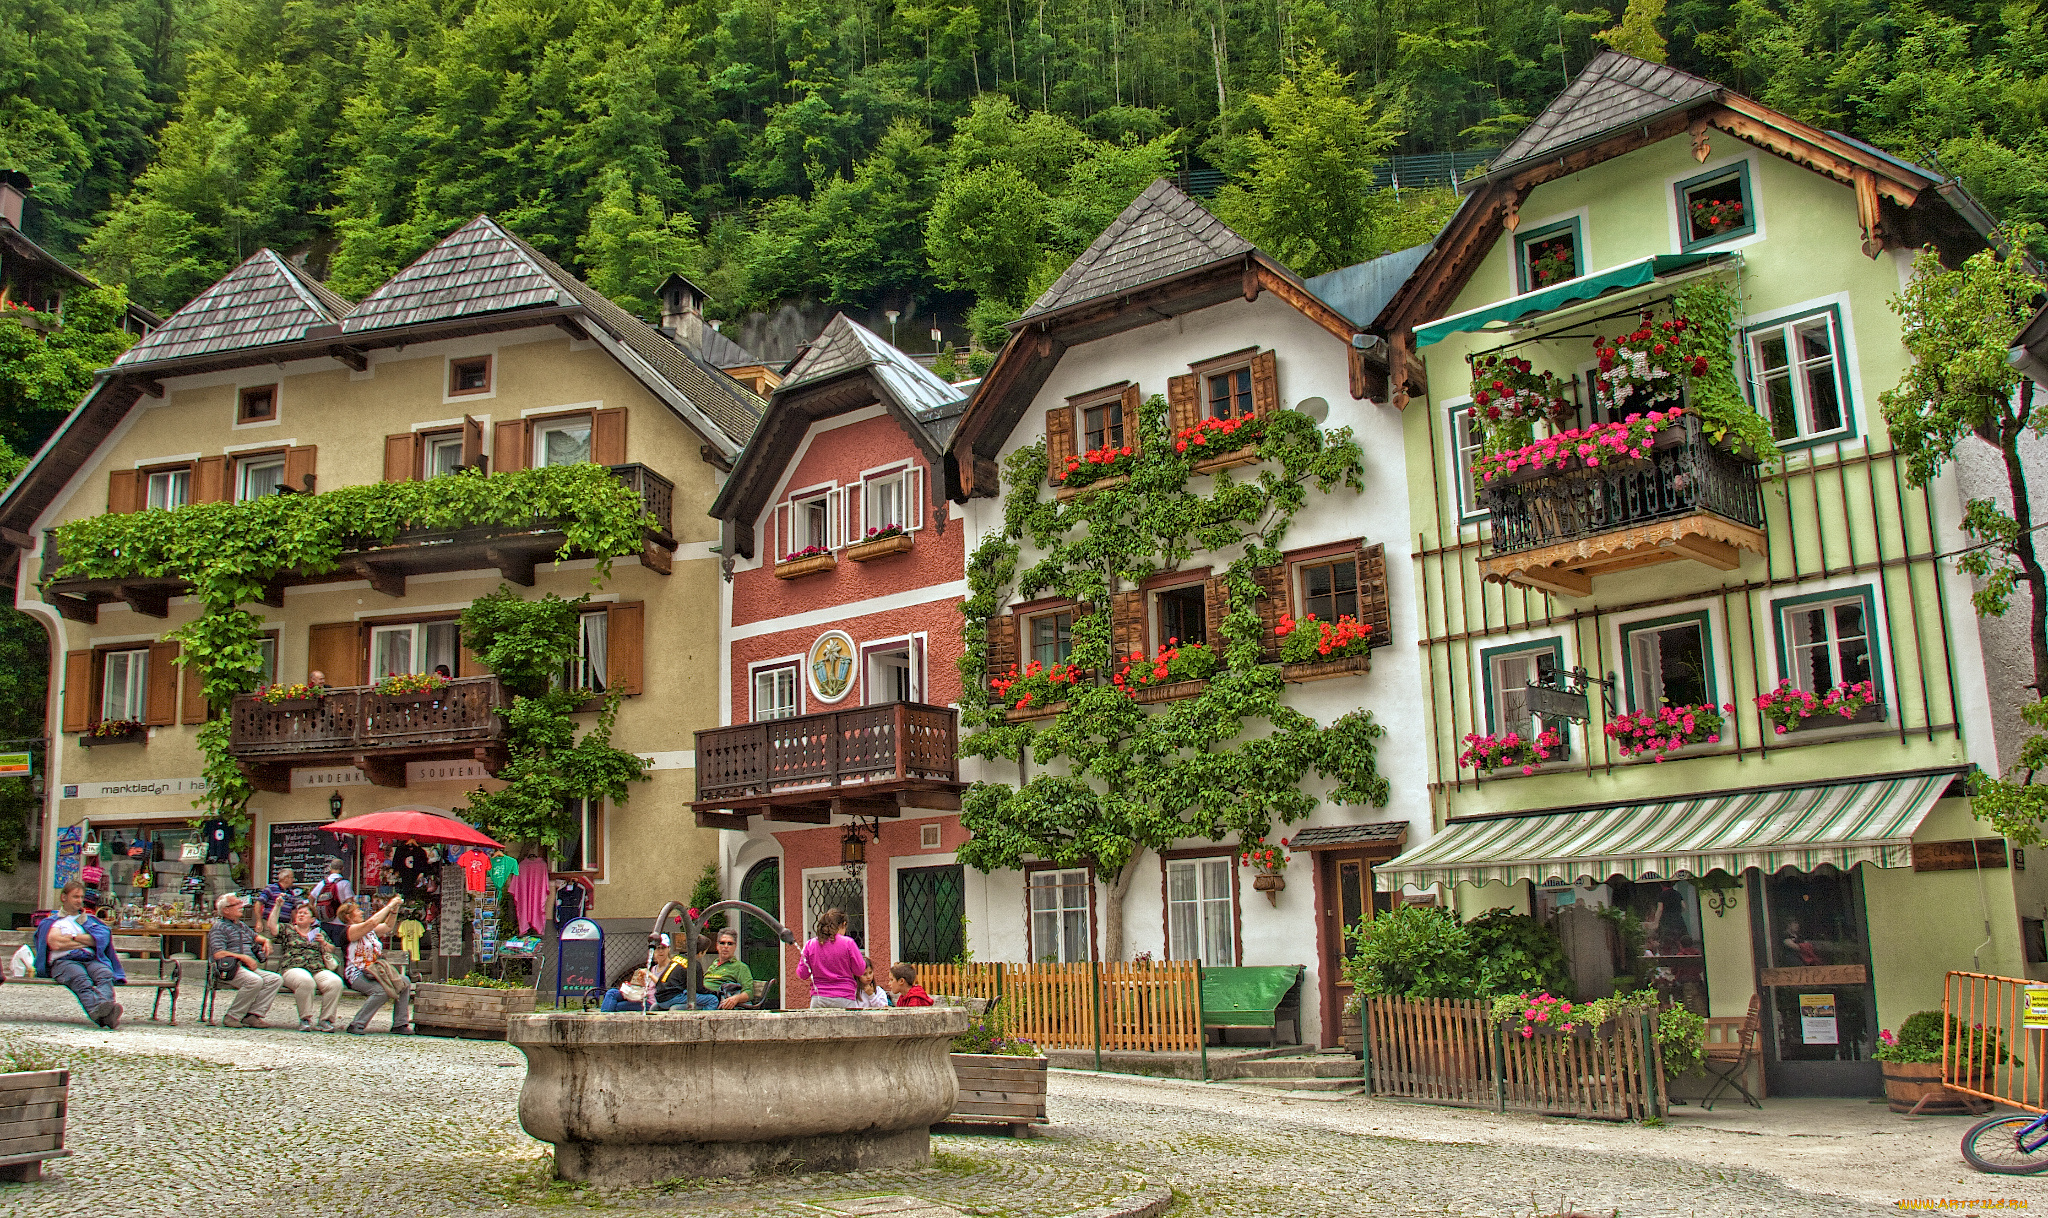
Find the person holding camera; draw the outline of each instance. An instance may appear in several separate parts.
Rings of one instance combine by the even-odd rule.
[[[217,986],[237,990],[236,996],[220,1023],[221,1027],[267,1028],[264,1017],[283,982],[280,974],[262,969],[271,943],[242,920],[248,904],[236,892],[222,893],[216,902],[216,917],[208,933],[208,944]]]
[[[344,903],[337,912],[346,927],[347,943],[344,977],[348,987],[366,998],[346,1032],[352,1035],[364,1035],[370,1020],[388,998],[393,1004],[391,1033],[404,1035],[411,1034],[411,979],[383,960],[383,945],[378,928],[393,929],[404,898],[395,895],[375,913],[366,919],[354,902]]]

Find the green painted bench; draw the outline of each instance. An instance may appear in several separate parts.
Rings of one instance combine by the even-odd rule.
[[[1305,966],[1288,965],[1280,966],[1204,967],[1201,971],[1201,993],[1204,1033],[1216,1028],[1220,1044],[1223,1029],[1235,1027],[1268,1028],[1270,1047],[1278,1047],[1277,1028],[1282,1021],[1291,1024],[1292,1043],[1300,1043],[1300,995]]]

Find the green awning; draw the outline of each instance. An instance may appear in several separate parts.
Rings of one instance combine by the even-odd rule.
[[[1698,796],[1682,800],[1614,805],[1453,821],[1424,847],[1373,868],[1378,887],[1532,882],[1604,881],[1617,874],[1631,880],[1702,876],[1718,868],[1734,876],[1753,866],[1768,874],[1789,867],[1807,871],[1824,863],[1846,870],[1863,861],[1886,867],[1910,865],[1910,838],[1959,771],[1907,773],[1859,781]]]
[[[1610,291],[1639,286],[1712,260],[1729,257],[1724,251],[1687,254],[1654,255],[1544,289],[1500,301],[1438,320],[1417,328],[1414,336],[1417,350],[1443,340],[1454,333],[1480,331],[1491,323],[1509,323],[1594,298]]]

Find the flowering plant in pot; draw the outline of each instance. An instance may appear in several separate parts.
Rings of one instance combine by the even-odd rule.
[[[1531,740],[1526,740],[1514,731],[1486,735],[1468,734],[1464,739],[1465,748],[1457,759],[1458,767],[1488,772],[1507,767],[1519,767],[1524,775],[1529,775],[1563,747],[1563,738],[1555,730],[1545,730]]]
[[[1526,992],[1496,997],[1491,1013],[1496,1021],[1508,1026],[1508,1030],[1524,1039],[1532,1039],[1540,1033],[1569,1034],[1577,1030],[1581,1022],[1575,1015],[1575,1003],[1543,991],[1532,994]]]
[[[1660,764],[1667,755],[1693,742],[1719,743],[1724,724],[1723,711],[1731,713],[1736,709],[1732,703],[1723,707],[1707,704],[1661,707],[1656,710],[1620,714],[1606,724],[1603,730],[1608,737],[1616,742],[1623,757],[1630,758],[1642,753],[1654,754]]]
[[[1357,621],[1348,615],[1341,615],[1335,623],[1319,621],[1313,613],[1298,620],[1283,612],[1274,632],[1280,639],[1280,659],[1287,664],[1306,663],[1355,658],[1369,654],[1371,647],[1371,626]]]
[[[398,695],[435,692],[449,685],[449,679],[434,673],[415,674],[405,673],[396,673],[384,677],[375,688],[377,693],[384,695]]]
[[[1807,719],[1820,715],[1832,714],[1851,720],[1864,709],[1878,701],[1874,683],[1868,680],[1839,685],[1817,697],[1813,693],[1795,688],[1789,679],[1781,679],[1777,688],[1757,698],[1756,705],[1773,724],[1775,734],[1783,734]]]
[[[1576,269],[1576,260],[1572,240],[1561,237],[1553,240],[1537,242],[1527,250],[1529,275],[1533,288],[1545,288],[1572,278]]]
[[[1120,446],[1106,446],[1068,457],[1064,469],[1053,470],[1052,480],[1066,487],[1077,488],[1111,477],[1127,473],[1134,466],[1135,447],[1126,443]]]
[[[145,726],[141,721],[130,719],[103,719],[92,726],[90,733],[93,737],[106,738],[117,738],[141,734],[145,730]]]
[[[1134,698],[1142,688],[1184,681],[1206,680],[1221,667],[1221,660],[1215,651],[1202,643],[1183,645],[1174,637],[1153,656],[1132,652],[1112,679],[1112,684]]]
[[[1045,665],[1033,659],[1020,670],[1013,664],[1005,675],[991,678],[990,687],[997,700],[1005,703],[1013,710],[1026,710],[1034,703],[1044,706],[1064,700],[1073,686],[1079,682],[1081,670],[1074,664],[1059,664]]]
[[[893,522],[882,526],[868,528],[862,540],[870,542],[903,535],[907,532],[902,524]]]
[[[1677,425],[1686,408],[1677,405],[1667,410],[1630,414],[1621,422],[1592,424],[1582,428],[1561,430],[1516,449],[1480,454],[1473,466],[1482,483],[1489,483],[1496,477],[1523,469],[1563,469],[1577,462],[1589,468],[1646,458],[1656,435]]]
[[[328,692],[328,687],[302,683],[280,684],[262,686],[254,692],[254,696],[267,703],[273,705],[285,702],[321,698]]]
[[[1476,357],[1471,364],[1472,421],[1486,453],[1529,444],[1536,420],[1547,420],[1559,427],[1576,409],[1565,397],[1564,384],[1551,371],[1536,371],[1528,359],[1494,353]]]
[[[1600,367],[1594,381],[1596,402],[1605,410],[1616,411],[1632,406],[1639,408],[1678,398],[1686,379],[1708,375],[1709,363],[1705,356],[1685,354],[1696,323],[1684,315],[1656,322],[1645,312],[1637,329],[1611,340],[1596,336],[1593,347]]]
[[[1700,200],[1691,203],[1690,214],[1694,225],[1711,233],[1723,233],[1740,226],[1744,222],[1745,208],[1739,200]]]
[[[828,554],[830,551],[825,546],[813,544],[786,553],[780,561],[787,563],[806,558]]]
[[[1175,449],[1177,453],[1193,453],[1196,458],[1238,451],[1257,444],[1263,438],[1266,428],[1265,416],[1245,415],[1227,419],[1205,418],[1190,427],[1179,429],[1175,434]]]
[[[1240,855],[1240,864],[1269,874],[1284,871],[1292,859],[1286,852],[1289,842],[1283,838],[1278,847],[1270,845],[1262,838],[1258,838],[1242,847]]]

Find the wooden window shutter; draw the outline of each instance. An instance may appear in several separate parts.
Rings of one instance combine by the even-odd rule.
[[[204,695],[204,671],[196,664],[181,667],[182,696],[180,721],[186,724],[201,724],[207,719],[208,705]]]
[[[1254,415],[1267,415],[1281,408],[1277,386],[1277,363],[1275,353],[1269,349],[1255,354],[1250,365]]]
[[[483,470],[483,426],[477,419],[465,415],[463,421],[462,446],[462,462],[465,467]]]
[[[388,435],[385,442],[383,482],[395,482],[418,480],[421,470],[422,438],[419,433],[410,432]]]
[[[228,459],[224,456],[201,457],[195,464],[190,500],[195,503],[223,502],[229,498]]]
[[[313,493],[316,488],[317,445],[292,446],[286,450],[285,485],[294,492]]]
[[[1226,576],[1216,576],[1204,581],[1203,586],[1205,607],[1205,641],[1211,650],[1221,656],[1229,644],[1221,629],[1231,610],[1229,590]]]
[[[500,421],[494,425],[494,442],[493,465],[497,471],[515,471],[527,468],[531,445],[531,421],[520,419]]]
[[[1370,644],[1373,648],[1392,644],[1391,613],[1390,600],[1388,595],[1386,565],[1383,544],[1376,543],[1361,547],[1358,553],[1358,592],[1362,623],[1371,626]]]
[[[591,452],[593,462],[604,465],[621,465],[627,462],[627,413],[625,408],[599,409],[593,413]]]
[[[1144,591],[1135,590],[1115,593],[1111,596],[1112,664],[1119,665],[1130,655],[1148,653],[1145,604],[1146,598]]]
[[[318,670],[325,674],[329,685],[341,687],[361,685],[366,682],[367,665],[362,646],[362,627],[358,622],[346,622],[315,624],[308,628],[308,673]]]
[[[1127,385],[1123,391],[1121,403],[1121,416],[1125,443],[1136,451],[1139,447],[1141,407],[1141,397],[1138,385],[1134,382]]]
[[[176,643],[160,642],[149,645],[146,676],[147,685],[143,722],[149,726],[164,726],[176,723],[178,716],[178,673],[175,661],[179,649]]]
[[[1200,378],[1193,374],[1186,374],[1170,378],[1168,383],[1169,429],[1176,434],[1201,423],[1202,415],[1200,392]]]
[[[1283,563],[1254,570],[1253,577],[1259,583],[1260,595],[1257,604],[1261,627],[1260,644],[1262,658],[1270,662],[1278,657],[1280,641],[1278,627],[1281,616],[1289,612],[1288,569]]]
[[[81,732],[89,730],[96,716],[97,704],[94,676],[94,654],[90,649],[66,652],[62,730],[66,732]]]
[[[1013,667],[1021,668],[1019,645],[1020,620],[1012,614],[1005,613],[990,617],[987,627],[987,674],[991,677],[1005,676]]]
[[[607,610],[606,657],[606,680],[608,689],[626,695],[637,695],[644,691],[644,605],[639,602],[612,604]]]
[[[140,510],[144,505],[144,476],[141,470],[114,470],[109,476],[107,513],[132,513]]]
[[[490,675],[492,670],[464,643],[459,647],[457,676],[463,678]]]
[[[1075,411],[1073,407],[1063,406],[1046,412],[1046,434],[1049,477],[1056,482],[1063,476],[1069,460],[1078,454],[1075,430]]]

